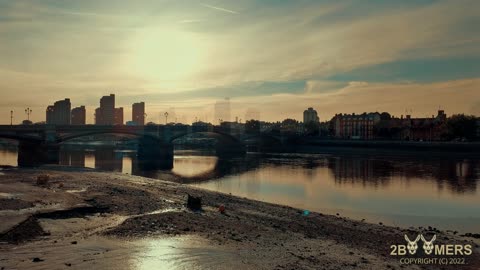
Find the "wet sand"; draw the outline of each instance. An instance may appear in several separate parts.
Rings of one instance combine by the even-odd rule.
[[[405,244],[404,233],[412,238],[419,233],[426,235],[437,235],[437,243],[471,244],[474,248],[473,255],[464,257],[467,265],[446,267],[446,269],[480,269],[479,242],[476,238],[459,236],[449,232],[441,232],[433,228],[397,228],[351,220],[345,217],[311,213],[305,217],[301,210],[208,191],[181,184],[121,174],[53,167],[39,169],[4,169],[0,175],[0,269],[213,269],[439,269],[438,265],[401,265],[398,257],[390,256],[391,244]],[[203,211],[193,212],[185,207],[186,194],[202,197]],[[48,174],[51,178],[46,186],[36,186],[37,175]],[[218,213],[218,205],[225,205],[225,214]],[[419,252],[415,257],[426,257]]]

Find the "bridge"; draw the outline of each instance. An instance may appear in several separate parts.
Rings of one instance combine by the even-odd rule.
[[[268,144],[282,144],[284,138],[263,134],[250,135],[232,130],[227,127],[207,125],[168,125],[134,126],[72,125],[0,125],[0,138],[19,141],[18,161],[19,165],[33,165],[49,163],[58,163],[59,148],[62,143],[78,138],[103,134],[116,134],[139,138],[138,157],[142,160],[157,163],[158,167],[171,168],[173,164],[173,144],[175,140],[187,135],[197,133],[205,133],[208,137],[217,139],[216,150],[218,155],[238,155],[246,152],[245,142],[254,139],[262,141],[268,141]]]

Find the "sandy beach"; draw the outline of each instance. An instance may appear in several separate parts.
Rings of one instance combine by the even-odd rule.
[[[116,173],[97,172],[92,170],[64,168],[56,166],[31,169],[4,168],[0,174],[0,269],[230,269],[234,268],[245,269],[480,269],[479,238],[440,231],[434,228],[399,228],[348,219],[339,215],[335,216],[312,212],[306,214],[300,209],[266,203],[195,188],[188,185]],[[404,233],[413,238],[420,233],[429,237],[436,233],[436,244],[448,243],[473,245],[473,254],[465,257],[465,264],[445,266],[433,265],[409,265],[401,263],[398,257],[390,255],[392,244],[405,244]],[[187,194],[202,198],[203,211],[192,211],[186,207]],[[36,180],[39,175],[49,175],[49,182],[45,185],[37,185]],[[219,213],[219,205],[225,205],[225,213]],[[421,258],[426,256],[418,252],[414,257]]]

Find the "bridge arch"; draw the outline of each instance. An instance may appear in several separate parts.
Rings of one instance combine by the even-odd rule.
[[[24,142],[39,143],[43,141],[43,138],[41,138],[34,136],[25,135],[9,134],[1,134],[0,132],[0,137],[1,139],[5,139],[12,140],[20,142]]]
[[[107,130],[105,131],[95,131],[79,133],[74,134],[70,134],[58,137],[56,141],[57,143],[61,143],[78,138],[83,137],[97,135],[108,134],[127,135],[137,137],[144,137],[152,140],[156,142],[161,142],[161,139],[157,136],[151,134],[145,133],[141,133],[133,131],[119,130],[117,131]]]
[[[176,134],[169,139],[169,142],[172,143],[177,139],[190,135],[195,134],[206,134],[211,138],[217,139],[217,141],[221,144],[227,145],[232,144],[240,145],[244,143],[239,139],[230,134],[221,132],[214,130],[210,131],[206,130],[205,131],[201,130],[203,131],[198,131],[184,132],[177,134]]]

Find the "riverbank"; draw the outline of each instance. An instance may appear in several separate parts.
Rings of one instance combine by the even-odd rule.
[[[452,266],[452,269],[476,269],[480,267],[479,242],[476,238],[460,236],[430,228],[398,228],[350,220],[344,217],[312,213],[305,215],[301,210],[204,190],[181,184],[116,173],[96,172],[92,170],[62,168],[57,166],[38,169],[26,169],[6,168],[0,174],[0,269],[64,269],[70,267],[80,269],[90,268],[99,269],[173,269],[230,269],[237,266],[243,269],[385,269],[418,268],[437,269],[437,266],[401,265],[398,257],[390,255],[392,244],[405,244],[404,233],[413,238],[420,232],[427,236],[437,235],[437,243],[471,244],[474,248],[473,256],[465,256],[466,266]],[[202,197],[203,211],[193,212],[185,208],[186,194]],[[46,186],[36,185],[37,176],[46,174],[51,177]],[[226,206],[225,214],[219,213],[218,208],[221,204]]]

